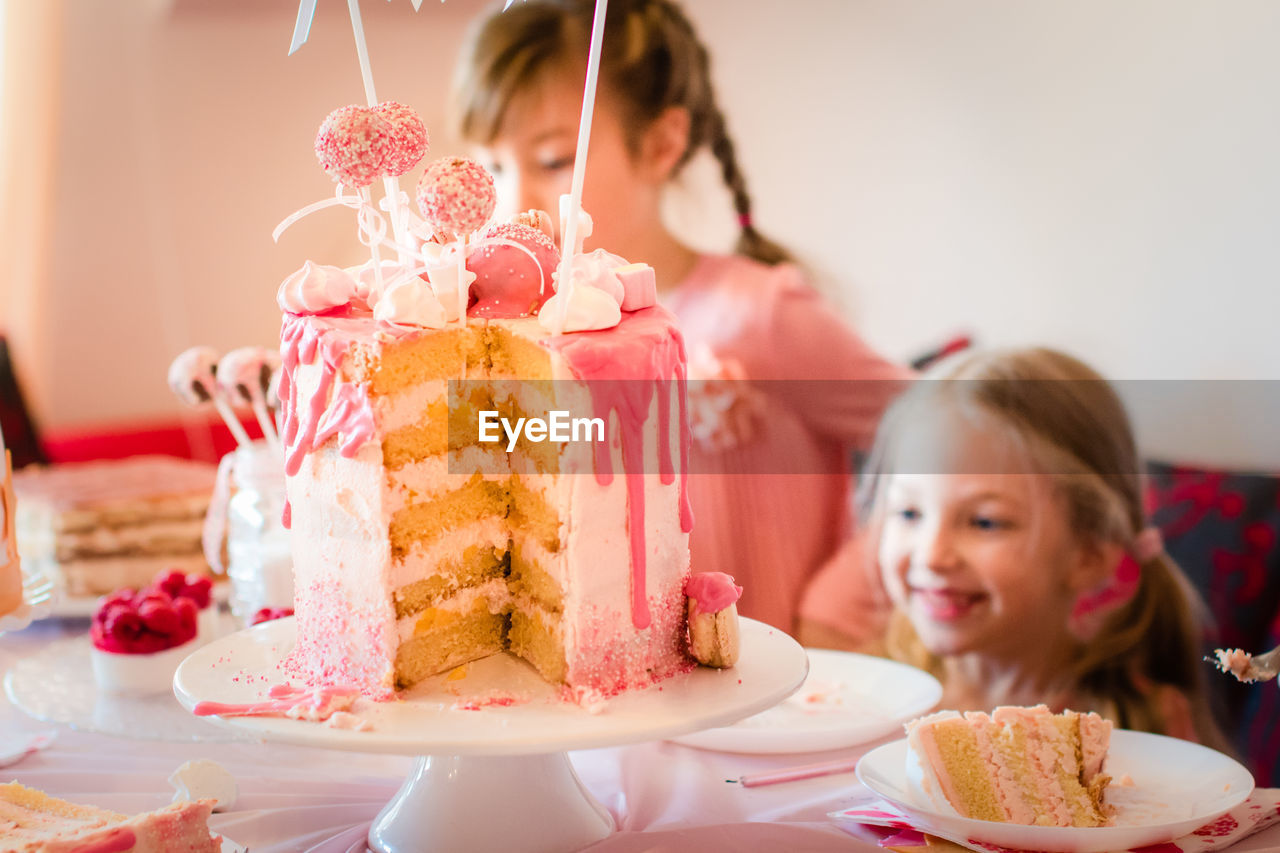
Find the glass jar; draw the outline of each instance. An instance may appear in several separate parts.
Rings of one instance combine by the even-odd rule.
[[[231,583],[230,607],[239,625],[247,626],[261,608],[293,608],[293,574],[288,531],[281,522],[286,498],[283,458],[281,450],[262,439],[237,449],[223,463],[229,470],[219,472],[221,477],[230,479],[230,494],[222,508],[215,504],[210,510],[211,514],[224,513],[226,573]]]

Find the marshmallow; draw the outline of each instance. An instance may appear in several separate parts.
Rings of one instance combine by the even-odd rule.
[[[653,268],[644,263],[634,263],[619,267],[613,270],[623,287],[624,295],[621,305],[623,311],[634,311],[654,306],[656,302],[656,278]]]

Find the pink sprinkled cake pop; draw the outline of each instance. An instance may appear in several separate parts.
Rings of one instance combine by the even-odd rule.
[[[415,110],[403,104],[393,101],[384,101],[373,108],[373,112],[383,118],[390,124],[392,131],[392,147],[383,166],[385,173],[393,177],[399,177],[414,167],[427,153],[429,146],[429,138],[425,125]]]
[[[554,292],[553,277],[560,260],[560,253],[554,242],[542,231],[521,223],[504,223],[487,229],[467,259],[467,267],[477,276],[470,290],[474,301],[467,313],[473,317],[510,318],[533,315]],[[510,243],[525,247],[526,252]]]
[[[383,174],[386,162],[393,149],[393,128],[387,120],[370,109],[356,104],[334,110],[320,126],[315,142],[315,151],[322,167],[335,179],[351,187],[363,188]]]
[[[435,231],[458,235],[463,235],[476,231],[488,221],[496,207],[496,191],[492,176],[473,159],[458,157],[444,157],[426,166],[417,186],[417,202],[424,218]]]

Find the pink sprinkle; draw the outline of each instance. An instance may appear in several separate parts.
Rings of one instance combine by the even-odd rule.
[[[321,166],[335,179],[349,186],[359,188],[365,187],[384,173],[384,167],[393,147],[393,128],[387,120],[370,109],[356,104],[334,110],[320,126],[315,142],[315,150]]]
[[[417,165],[429,149],[429,136],[422,120],[415,110],[403,104],[393,101],[384,101],[373,108],[374,113],[385,119],[390,124],[392,135],[392,146],[384,166],[385,173],[394,177],[401,176]]]
[[[493,179],[475,160],[459,157],[446,157],[433,162],[426,167],[417,186],[417,201],[423,216],[435,231],[456,235],[468,234],[477,230],[489,220],[496,206],[496,192]]]

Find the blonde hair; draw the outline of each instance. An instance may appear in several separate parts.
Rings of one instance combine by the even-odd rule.
[[[905,423],[945,412],[979,421],[981,427],[1003,430],[1036,472],[1048,475],[1064,500],[1071,530],[1081,543],[1117,543],[1132,553],[1134,540],[1148,526],[1143,503],[1143,472],[1128,416],[1113,387],[1095,371],[1073,357],[1051,350],[1039,348],[968,355],[939,365],[939,371],[907,391],[887,412],[867,461],[859,496],[864,518],[878,519],[886,480],[907,462],[898,457],[896,441]],[[1229,749],[1209,710],[1200,645],[1205,608],[1177,564],[1163,553],[1141,563],[1137,588],[1131,599],[1106,614],[1099,629],[1080,643],[1068,677],[1076,703],[1105,714],[1122,727],[1155,732],[1167,731],[1156,700],[1159,689],[1174,688],[1187,697],[1200,741],[1221,749]],[[940,669],[940,662],[928,655],[905,618],[895,617],[887,642],[891,655],[928,669]]]
[[[633,154],[643,131],[670,107],[685,108],[690,118],[689,143],[676,167],[677,173],[703,145],[707,146],[719,164],[723,182],[730,189],[740,228],[736,252],[771,265],[792,259],[788,251],[756,230],[751,220],[752,201],[711,82],[709,54],[681,8],[670,0],[612,0],[608,8],[601,62],[601,83],[619,106]],[[497,136],[512,99],[550,74],[584,68],[594,6],[592,0],[527,0],[504,11],[495,11],[474,28],[463,48],[454,87],[454,117],[462,137],[488,143]]]

